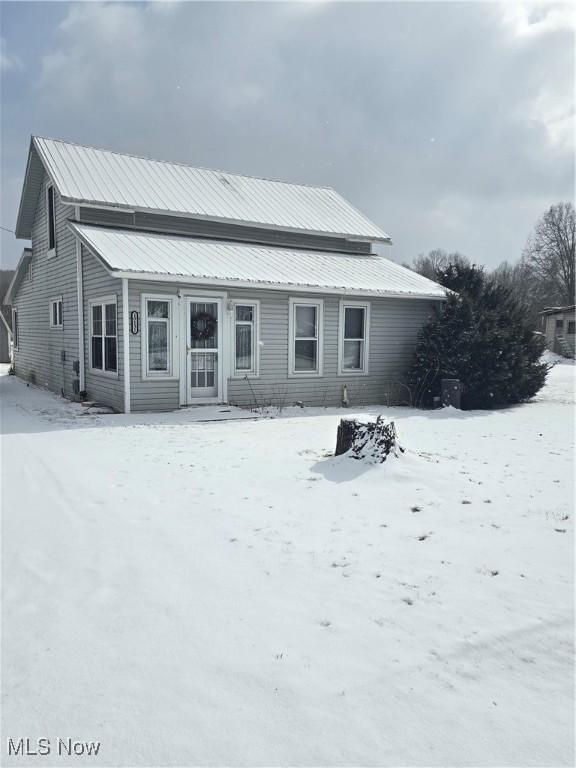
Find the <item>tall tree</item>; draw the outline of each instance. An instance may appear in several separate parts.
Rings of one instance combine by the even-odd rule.
[[[554,205],[540,218],[528,240],[523,256],[523,261],[532,267],[542,284],[548,286],[552,289],[558,303],[571,306],[575,302],[576,222],[576,212],[572,202],[561,202]]]
[[[415,258],[411,268],[416,272],[432,280],[437,281],[439,274],[445,270],[452,264],[467,265],[470,263],[468,258],[458,252],[453,252],[449,253],[441,249],[432,249],[427,255],[421,254]]]

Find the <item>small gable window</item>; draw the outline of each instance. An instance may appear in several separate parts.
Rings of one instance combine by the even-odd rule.
[[[17,351],[19,348],[19,335],[18,316],[18,312],[17,308],[12,308],[12,325],[13,347]]]
[[[54,251],[56,242],[55,212],[54,188],[52,185],[48,187],[47,194],[47,206],[48,228],[48,247],[49,251]]]
[[[63,301],[61,297],[50,300],[50,328],[63,328]]]

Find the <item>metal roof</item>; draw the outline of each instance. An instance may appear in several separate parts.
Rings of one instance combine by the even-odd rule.
[[[569,306],[556,307],[552,307],[546,308],[538,314],[545,315],[564,313],[568,312],[575,310],[576,305],[567,305]]]
[[[439,299],[445,297],[445,290],[439,285],[381,256],[373,255],[354,255],[297,250],[149,233],[131,230],[113,229],[70,223],[69,227],[79,236],[83,243],[103,261],[111,273],[125,277],[144,277],[155,280],[185,281],[212,285],[255,286],[277,289],[294,288],[319,292],[361,295],[377,294],[390,296]]]
[[[239,222],[263,227],[321,233],[377,241],[389,241],[390,237],[331,188],[288,183],[193,167],[173,162],[160,161],[33,136],[31,153],[36,152],[57,188],[63,201],[68,203],[110,206],[122,209],[152,211],[229,222]],[[26,175],[34,173],[34,164],[29,164]]]

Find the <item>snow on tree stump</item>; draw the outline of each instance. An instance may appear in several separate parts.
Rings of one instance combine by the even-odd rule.
[[[405,451],[398,441],[395,425],[393,421],[385,423],[380,415],[375,422],[361,422],[355,419],[347,418],[341,419],[338,429],[335,456],[347,453],[354,459],[367,459],[375,463],[383,463],[391,452],[396,457]]]

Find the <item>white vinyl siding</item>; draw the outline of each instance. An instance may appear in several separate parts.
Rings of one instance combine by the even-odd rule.
[[[291,297],[289,301],[289,366],[288,371],[290,376],[321,376],[323,367],[323,300],[308,301]]]
[[[370,304],[365,302],[340,301],[338,349],[339,359],[339,375],[358,375],[367,374],[369,369],[369,338]]]
[[[160,294],[143,294],[141,300],[142,332],[142,379],[171,379],[178,377],[178,343],[175,298]]]

